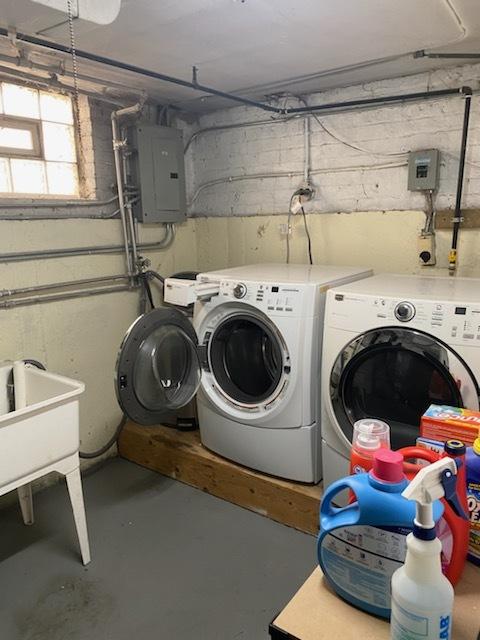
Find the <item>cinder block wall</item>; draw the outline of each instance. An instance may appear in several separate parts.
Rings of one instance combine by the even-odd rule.
[[[309,118],[310,130],[311,177],[316,189],[316,199],[306,206],[312,231],[316,262],[370,265],[381,271],[446,273],[450,232],[437,232],[438,268],[421,268],[417,261],[416,237],[424,222],[425,196],[407,191],[407,151],[437,147],[441,152],[440,186],[436,202],[438,210],[454,207],[464,101],[461,96],[327,114]],[[199,265],[202,269],[250,261],[284,260],[285,256],[285,239],[278,226],[285,223],[291,194],[302,184],[304,163],[304,124],[302,119],[292,119],[286,123],[275,122],[268,114],[252,108],[237,107],[202,116],[193,126],[184,125],[186,142],[195,133],[188,150],[190,215],[197,218]],[[479,87],[480,65],[468,65],[405,77],[342,88],[304,97],[309,105],[469,85],[476,91]],[[480,98],[473,98],[463,202],[466,207],[480,207]],[[461,230],[458,274],[480,276],[479,230]],[[301,220],[295,220],[292,238],[292,260],[306,261],[306,238]],[[259,126],[240,126],[228,129],[207,130],[211,127],[259,121],[267,121]],[[299,104],[297,97],[280,98],[279,104]]]

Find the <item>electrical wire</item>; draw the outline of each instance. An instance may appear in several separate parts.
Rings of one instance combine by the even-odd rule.
[[[289,207],[289,210],[287,220],[286,244],[286,264],[289,264],[290,260],[290,245],[291,223],[291,207]]]
[[[309,264],[313,266],[312,247],[312,243],[310,234],[307,222],[306,214],[304,209],[302,205],[301,210],[305,231],[307,237],[308,249]]]

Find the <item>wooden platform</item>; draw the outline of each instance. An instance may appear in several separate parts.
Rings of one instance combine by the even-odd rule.
[[[201,445],[198,431],[190,432],[181,432],[162,426],[144,427],[129,421],[123,430],[119,440],[119,452],[122,457],[143,466],[202,490],[208,493],[261,514],[282,523],[307,533],[316,534],[318,530],[318,512],[322,492],[320,485],[315,486],[285,481],[258,473],[229,461],[210,452]]]

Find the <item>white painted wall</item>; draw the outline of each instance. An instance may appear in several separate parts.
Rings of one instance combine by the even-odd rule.
[[[454,202],[464,104],[462,96],[378,107],[340,113],[318,114],[319,122],[310,117],[312,179],[317,191],[315,200],[307,209],[318,213],[333,212],[424,209],[425,203],[423,194],[407,192],[407,152],[414,149],[439,148],[442,155],[440,182],[437,205],[440,209],[452,207]],[[189,186],[190,213],[194,215],[238,215],[275,214],[287,212],[291,193],[301,184],[304,161],[304,136],[302,119],[292,119],[287,123],[208,131],[194,138],[187,155],[187,161],[194,165]],[[348,87],[307,96],[309,105],[470,85],[474,90],[479,88],[480,64],[462,67]],[[480,206],[480,102],[477,94],[473,100],[465,181],[464,204],[471,207]],[[256,109],[240,107],[213,113],[203,117],[188,131],[222,125],[269,119],[269,115]],[[264,175],[264,179],[246,179],[256,175]],[[299,103],[295,98],[289,98],[288,104]]]
[[[439,263],[437,267],[421,267],[417,262],[416,237],[423,224],[424,214],[418,211],[380,211],[321,215],[311,214],[307,216],[312,240],[314,262],[322,264],[349,265],[371,267],[377,272],[407,273],[423,273],[429,275],[447,275],[448,267],[447,257],[450,244],[450,231],[437,232],[437,239]],[[286,241],[279,231],[279,224],[286,224],[286,215],[213,217],[195,219],[199,268],[206,271],[228,266],[267,262],[284,262],[286,255]],[[480,235],[479,230],[463,230],[460,235],[458,276],[480,276],[480,254],[478,250]],[[308,262],[306,237],[301,217],[294,217],[291,244],[291,262],[304,263]]]

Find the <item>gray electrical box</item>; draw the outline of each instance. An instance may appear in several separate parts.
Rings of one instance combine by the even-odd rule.
[[[132,183],[140,188],[140,200],[133,207],[134,214],[139,222],[148,223],[180,222],[186,219],[186,199],[183,143],[181,131],[173,128],[139,123],[129,130],[128,139],[131,152],[129,167]]]
[[[435,190],[438,188],[439,178],[440,154],[438,149],[426,149],[428,150],[412,151],[409,153],[408,168],[408,190],[412,191]]]

